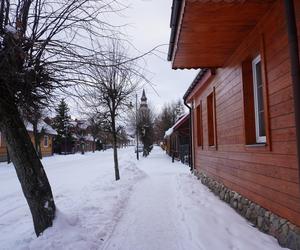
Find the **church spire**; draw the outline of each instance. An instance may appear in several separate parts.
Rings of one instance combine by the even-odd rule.
[[[141,100],[141,102],[140,107],[143,108],[147,108],[147,97],[146,96],[144,88],[143,90]]]
[[[143,101],[147,102],[147,98],[145,94],[145,90],[143,88],[143,91],[141,99],[142,103]]]

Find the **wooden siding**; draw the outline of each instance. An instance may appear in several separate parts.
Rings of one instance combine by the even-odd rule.
[[[3,133],[0,132],[0,162],[6,160],[7,158],[7,152],[4,139]]]
[[[41,146],[42,156],[51,156],[53,153],[53,136],[51,135],[47,135],[48,137],[48,147],[45,147],[44,144],[44,137],[41,138]],[[0,154],[0,162],[3,161],[5,161],[7,158],[7,150],[3,134],[1,132],[2,139],[1,137]],[[34,144],[34,140],[33,133],[31,132],[29,132],[30,137],[33,144]]]
[[[180,28],[175,42],[172,68],[199,68],[223,66],[226,61],[237,47],[241,38],[245,38],[254,27],[260,19],[272,6],[276,0],[253,1],[247,0],[242,3],[239,1],[205,1],[185,0],[183,4],[184,14],[180,16]]]
[[[230,59],[226,62],[225,67],[217,70],[214,79],[206,88],[189,98],[195,101],[195,108],[202,102],[203,129],[203,147],[195,147],[195,167],[224,184],[231,189],[238,192],[264,207],[300,226],[300,198],[295,135],[295,126],[293,94],[292,89],[288,43],[284,15],[283,1],[277,1],[270,11],[266,14],[249,35],[240,45]],[[267,116],[269,127],[268,146],[247,146],[245,136],[244,102],[242,76],[242,63],[248,56],[253,56],[260,52],[264,58],[266,93],[266,102],[269,112]],[[208,145],[207,120],[207,97],[215,88],[217,135],[217,150],[212,151]],[[300,3],[296,3],[298,26],[300,35]],[[196,121],[192,127],[196,128]],[[195,143],[197,137],[195,134]]]

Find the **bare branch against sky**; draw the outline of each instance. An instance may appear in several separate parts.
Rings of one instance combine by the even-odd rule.
[[[113,25],[120,27],[120,31],[130,46],[130,55],[133,57],[140,55],[150,50],[159,45],[163,45],[155,52],[145,57],[144,61],[146,64],[147,77],[151,81],[152,85],[145,83],[143,87],[145,88],[148,97],[154,107],[154,112],[159,113],[164,103],[182,98],[186,90],[196,75],[197,71],[193,70],[172,70],[170,64],[167,60],[167,53],[170,34],[170,30],[169,25],[170,21],[172,0],[129,0],[123,2],[126,7],[116,15],[114,14],[110,19]],[[74,102],[72,109],[75,116],[77,107]]]

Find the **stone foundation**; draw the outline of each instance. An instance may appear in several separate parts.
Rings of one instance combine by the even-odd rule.
[[[238,193],[229,189],[222,184],[209,177],[203,173],[195,170],[194,173],[201,181],[207,187],[216,195],[222,200],[226,202],[242,216],[252,223],[256,227],[261,231],[265,233],[269,234],[275,237],[278,241],[281,246],[289,248],[295,250],[300,250],[300,228],[283,218],[276,215],[270,211],[251,201],[244,197]]]

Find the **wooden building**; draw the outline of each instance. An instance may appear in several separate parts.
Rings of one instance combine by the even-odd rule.
[[[187,115],[183,115],[168,131],[167,129],[164,140],[165,148],[168,155],[175,159],[179,160],[183,163],[185,163],[189,164],[190,158],[190,149],[189,151],[190,145],[190,114],[185,114]]]
[[[283,218],[300,227],[299,151],[300,102],[300,77],[298,40],[297,33],[300,34],[300,1],[268,0],[263,1],[245,0],[220,1],[200,0],[174,0],[171,21],[171,35],[168,59],[172,62],[172,69],[183,69],[200,68],[200,72],[185,94],[184,99],[190,106],[192,111],[193,137],[193,160],[195,173],[212,188],[216,185],[220,190],[213,190],[224,200],[230,203],[237,211],[248,219],[260,229],[273,235],[279,239],[280,244],[296,249],[300,249],[300,231],[290,229],[288,221],[278,226],[272,218]],[[269,218],[259,214],[265,211],[271,212],[275,217]],[[232,203],[238,196],[247,201],[246,208],[239,199]],[[251,204],[259,209],[253,212],[250,208]],[[289,228],[289,232],[283,232],[283,225]],[[228,191],[229,198],[225,198]]]
[[[49,125],[42,121],[42,122],[39,123],[38,127],[38,131],[42,133],[40,146],[42,155],[44,157],[53,155],[53,139],[57,134],[57,132]],[[4,136],[4,134],[0,132],[0,162],[7,161],[8,157],[8,153]],[[33,145],[35,145],[34,142],[33,128],[31,124],[27,122],[26,127],[26,128],[30,136]]]

